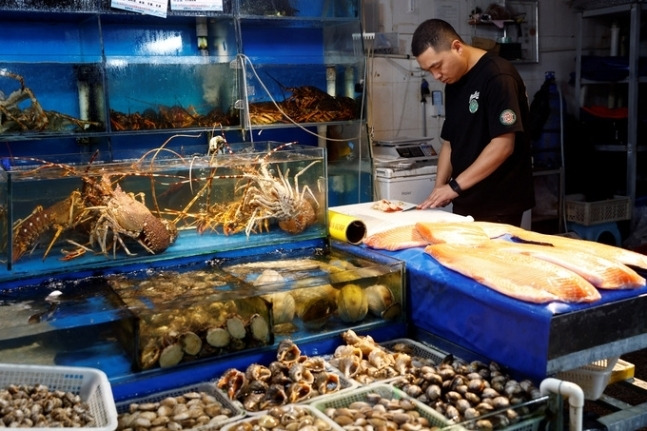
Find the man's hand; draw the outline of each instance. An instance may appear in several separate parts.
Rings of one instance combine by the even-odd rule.
[[[417,209],[424,209],[433,208],[444,207],[450,204],[454,198],[455,198],[459,195],[447,184],[435,187],[432,192],[425,201],[417,205]]]

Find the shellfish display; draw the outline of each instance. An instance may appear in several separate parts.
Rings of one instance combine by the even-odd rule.
[[[18,385],[14,384],[0,390],[0,428],[53,428],[57,427],[74,428],[92,427],[97,426],[97,420],[91,412],[88,402],[82,400],[81,396],[72,392],[63,390],[52,390],[48,386],[40,384],[34,385]]]
[[[285,406],[270,408],[266,413],[239,421],[224,428],[227,431],[262,431],[275,429],[290,431],[328,431],[334,429],[331,424],[318,414],[316,410],[306,405],[289,405]]]
[[[440,415],[435,415],[426,409],[419,403],[392,387],[384,385],[376,385],[369,387],[352,390],[352,395],[328,402],[323,400],[315,404],[317,408],[321,410],[340,427],[345,430],[372,430],[376,429],[412,431],[433,431],[442,429],[447,424]]]
[[[184,361],[226,354],[273,343],[271,311],[267,302],[251,292],[248,287],[215,268],[209,270],[179,271],[164,271],[153,274],[140,274],[120,275],[109,278],[108,282],[131,312],[136,316],[135,329],[137,336],[133,338],[124,333],[124,342],[127,347],[133,343],[129,338],[140,341],[133,349],[137,368],[144,370],[156,367],[168,368]],[[183,314],[176,311],[183,310]]]
[[[501,429],[518,422],[529,415],[539,414],[546,405],[539,401],[542,397],[538,388],[529,380],[515,380],[495,362],[486,363],[477,360],[468,362],[450,354],[442,357],[441,353],[406,340],[396,341],[387,347],[376,343],[370,335],[361,336],[350,329],[341,335],[346,343],[337,347],[329,362],[345,376],[364,384],[368,384],[389,379],[389,384],[399,389],[404,393],[441,414],[453,424],[461,423],[469,429]]]
[[[293,403],[300,403],[321,395],[334,393],[353,385],[329,367],[323,357],[303,355],[298,345],[289,339],[284,339],[277,345],[276,360],[267,365],[255,363],[250,364],[245,371],[232,368],[228,370],[218,378],[216,385],[221,390],[226,393],[229,399],[239,401],[246,411],[255,412]]]
[[[345,330],[352,324],[390,321],[402,317],[403,282],[401,270],[397,264],[371,261],[339,251],[301,256],[280,256],[276,259],[251,260],[247,259],[221,262],[223,270],[240,280],[253,285],[271,305],[274,318],[273,333],[278,334],[291,334],[298,332],[308,335],[324,330]]]
[[[118,431],[151,430],[178,430],[206,427],[210,429],[219,429],[221,425],[242,416],[244,412],[232,405],[209,385],[204,384],[194,388],[171,392],[118,405]]]

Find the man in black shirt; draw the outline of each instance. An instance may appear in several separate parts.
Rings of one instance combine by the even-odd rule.
[[[439,155],[436,185],[427,199],[418,205],[419,209],[442,207],[452,203],[454,213],[471,216],[477,221],[490,221],[520,225],[523,213],[534,206],[534,194],[530,145],[528,130],[529,108],[525,85],[514,66],[507,60],[465,43],[450,24],[440,19],[429,19],[421,24],[414,33],[411,46],[412,52],[422,69],[432,74],[434,78],[445,84],[446,118],[441,131],[442,148]]]

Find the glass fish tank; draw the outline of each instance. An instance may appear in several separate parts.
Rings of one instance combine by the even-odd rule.
[[[1,7],[11,10],[26,10],[36,12],[46,12],[51,13],[53,9],[56,12],[95,12],[97,9],[97,4],[96,0],[0,0],[0,7]]]
[[[122,344],[133,358],[133,365],[136,370],[146,370],[158,367],[167,368],[186,362],[225,355],[273,344],[271,309],[268,302],[256,293],[252,286],[241,282],[215,267],[208,265],[201,269],[173,268],[154,272],[144,270],[115,275],[108,278],[107,282],[117,294],[123,306],[132,312],[135,317],[133,332],[125,331],[120,334]]]
[[[7,140],[19,139],[25,135],[35,136],[101,132],[106,130],[103,90],[104,74],[103,70],[99,19],[96,15],[82,14],[61,14],[55,23],[46,14],[37,12],[39,1],[0,2],[0,7],[7,10],[0,15],[0,27],[6,36],[0,47],[0,99],[0,135]],[[71,2],[55,2],[61,5],[58,13],[75,6]],[[32,9],[34,13],[24,14],[17,10]],[[87,5],[80,2],[77,6],[83,11]]]
[[[0,363],[18,363],[38,365],[71,364],[90,366],[106,369],[110,368],[112,374],[130,372],[130,365],[126,359],[114,360],[113,353],[122,356],[122,348],[115,344],[116,336],[134,324],[134,316],[126,309],[113,306],[118,298],[112,289],[99,277],[85,277],[76,279],[51,279],[43,282],[23,285],[17,288],[3,287],[0,291]]]
[[[2,121],[0,121],[0,134],[7,140],[20,139],[26,135],[40,136],[44,135],[83,134],[105,131],[103,87],[103,71],[100,66],[93,64],[60,64],[43,63],[33,64],[0,62],[0,107],[2,107]],[[51,82],[57,83],[54,87]]]
[[[323,343],[347,330],[379,330],[403,323],[405,318],[404,262],[334,241],[317,240],[295,245],[275,246],[206,259],[197,257],[120,268],[111,272],[81,271],[40,281],[5,283],[0,290],[0,362],[45,365],[91,366],[103,370],[112,381],[121,381],[203,365],[215,360],[235,360],[249,354],[270,351],[286,338],[301,343]]]
[[[327,181],[325,151],[321,148],[273,142],[230,144],[215,138],[210,155],[182,155],[166,147],[150,150],[139,159],[116,162],[102,162],[102,154],[54,156],[47,160],[22,157],[3,158],[0,181],[2,240],[0,278],[4,280],[85,269],[114,268],[127,263],[154,262],[174,258],[252,248],[327,237]]]
[[[239,0],[239,7],[241,16],[255,16],[285,18],[350,18],[359,16],[359,2],[356,0],[335,0],[331,1],[327,0],[277,0],[269,2],[265,0]]]
[[[362,118],[361,90],[359,85],[364,74],[361,39],[357,48],[353,42],[353,34],[361,35],[361,30],[358,22],[300,21],[289,21],[261,19],[246,19],[241,22],[241,31],[244,41],[244,69],[247,86],[243,88],[248,105],[249,122],[253,125],[265,126],[298,123],[321,123],[348,122]],[[286,49],[285,40],[294,40]]]
[[[214,128],[240,125],[239,111],[234,105],[240,97],[241,82],[238,68],[229,66],[237,55],[234,27],[231,18],[205,18],[200,22],[197,17],[183,16],[170,16],[164,20],[153,17],[146,18],[117,14],[102,17],[102,27],[110,123],[112,132],[169,129]],[[197,37],[196,26],[204,27],[204,35]]]
[[[323,333],[339,332],[358,325],[369,326],[403,320],[405,308],[404,271],[402,262],[375,254],[365,258],[343,250],[333,248],[330,253],[319,253],[308,251],[299,251],[295,253],[277,253],[218,260],[219,266],[227,273],[253,286],[271,304],[273,315],[273,333],[280,338],[311,338]]]

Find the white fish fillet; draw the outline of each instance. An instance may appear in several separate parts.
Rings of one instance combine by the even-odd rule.
[[[579,275],[561,266],[526,255],[510,253],[490,247],[475,247],[446,244],[434,244],[426,247],[425,251],[444,266],[471,278],[503,294],[514,298],[533,303],[545,303],[555,301],[560,301],[570,303],[589,303],[599,300],[601,296],[597,289],[589,282]]]

